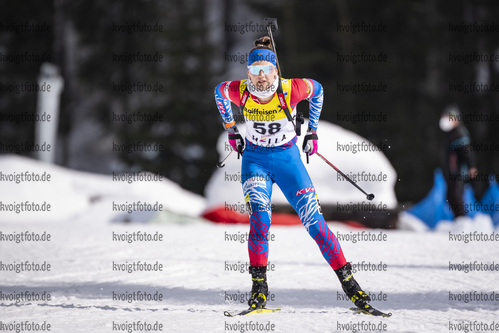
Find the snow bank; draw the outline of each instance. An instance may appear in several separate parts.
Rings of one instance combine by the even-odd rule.
[[[382,151],[360,136],[337,125],[324,121],[320,121],[318,129],[319,142],[319,152],[339,169],[353,180],[357,177],[357,184],[368,193],[373,193],[375,197],[371,204],[386,204],[386,208],[392,209],[398,205],[394,189],[397,177],[396,172]],[[310,156],[310,163],[306,165],[322,204],[346,204],[367,202],[366,197],[357,189],[317,156]],[[241,161],[236,158],[235,153],[226,160],[225,167],[215,171],[211,177],[205,190],[205,195],[208,209],[228,205],[239,205],[244,203],[240,179],[241,174],[240,169]],[[227,136],[225,132],[220,135],[217,145],[220,161],[231,151],[227,141]],[[276,204],[288,203],[279,188],[275,186],[273,192],[272,202]],[[245,134],[245,126],[239,126],[240,133]],[[298,146],[301,147],[304,135],[299,138]],[[366,180],[368,175],[377,179],[375,180]],[[301,158],[306,163],[304,153]]]
[[[408,212],[404,211],[399,214],[398,224],[398,228],[402,230],[416,231],[420,232],[427,231],[431,231],[447,233],[451,232],[456,233],[478,232],[487,233],[499,232],[499,226],[495,227],[492,219],[489,215],[482,213],[477,213],[474,217],[466,216],[461,216],[454,220],[441,220],[437,221],[435,227],[432,229],[423,221],[416,216]]]
[[[143,203],[163,205],[163,210],[183,215],[194,216],[199,216],[205,207],[205,201],[203,197],[189,192],[183,189],[177,184],[163,177],[160,181],[128,181],[122,177],[119,181],[111,175],[99,175],[67,169],[28,158],[14,155],[0,156],[0,202],[3,206],[0,210],[0,221],[51,221],[66,220],[90,210],[98,203],[107,202],[107,208],[103,211],[107,216],[103,219],[116,221],[123,220],[131,221],[140,220],[144,222],[156,215],[159,211],[146,211],[135,210],[130,213],[121,211],[113,210],[113,203],[124,204],[130,204],[139,201]],[[47,208],[43,211],[15,211],[16,208],[24,209],[18,205],[25,202]],[[33,181],[34,178],[41,181]]]

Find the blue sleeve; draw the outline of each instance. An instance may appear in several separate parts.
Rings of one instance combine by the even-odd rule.
[[[231,109],[231,101],[223,96],[225,95],[222,89],[225,89],[230,83],[230,81],[226,81],[221,83],[216,87],[214,92],[217,106],[221,116],[225,124],[229,124],[235,121],[234,120],[233,113]]]
[[[313,90],[309,98],[309,121],[308,126],[314,130],[317,130],[319,119],[323,105],[323,100],[324,96],[323,89],[322,85],[316,81],[311,79],[306,79],[311,82],[313,86]]]

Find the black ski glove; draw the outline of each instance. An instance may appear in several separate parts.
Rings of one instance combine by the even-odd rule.
[[[240,134],[236,126],[235,126],[228,128],[228,137],[229,143],[232,147],[234,150],[238,152],[238,156],[243,153],[244,147],[244,140],[242,136]]]
[[[303,152],[310,154],[308,155],[313,155],[318,150],[318,146],[317,142],[318,138],[316,131],[309,127],[307,131],[307,133],[304,138],[303,145],[302,150],[303,148]]]

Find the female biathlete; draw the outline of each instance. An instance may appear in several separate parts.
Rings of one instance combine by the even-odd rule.
[[[278,185],[289,202],[293,206],[311,237],[315,240],[327,262],[336,273],[342,285],[343,290],[356,306],[363,308],[371,298],[360,287],[352,275],[350,263],[346,262],[340,244],[325,222],[313,184],[301,160],[294,125],[287,119],[285,107],[296,121],[296,104],[306,98],[309,102],[309,120],[307,133],[304,138],[303,151],[311,155],[317,151],[317,128],[323,101],[323,89],[319,83],[311,79],[280,79],[276,67],[276,56],[273,50],[270,37],[266,36],[256,40],[248,56],[248,79],[240,81],[226,81],[218,85],[215,90],[216,103],[228,133],[228,140],[233,149],[242,154],[242,181],[243,191],[250,215],[250,232],[248,246],[250,265],[249,270],[252,276],[251,296],[248,302],[250,308],[265,308],[268,292],[266,273],[269,250],[267,237],[271,221],[271,199],[273,182]],[[231,107],[231,102],[243,108],[246,130],[245,140],[239,133]],[[284,97],[285,103],[278,96]]]

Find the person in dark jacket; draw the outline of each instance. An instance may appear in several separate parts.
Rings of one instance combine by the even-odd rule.
[[[447,185],[447,200],[455,218],[466,215],[463,199],[464,187],[465,183],[476,177],[477,173],[476,163],[469,132],[461,121],[462,116],[457,106],[453,105],[446,108],[442,114],[440,119],[439,126],[446,134],[446,138],[442,149],[443,163],[443,171]]]

